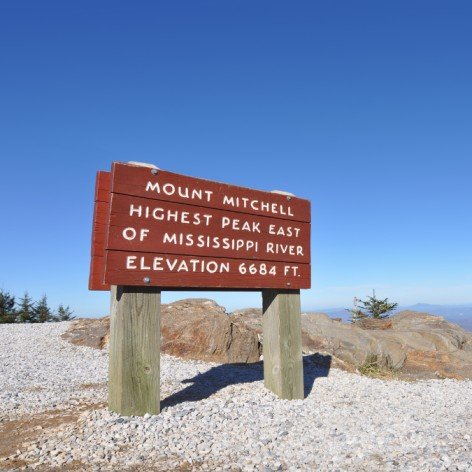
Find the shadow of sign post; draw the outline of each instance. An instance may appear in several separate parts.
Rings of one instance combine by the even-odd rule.
[[[181,175],[161,170],[151,165],[114,162],[111,172],[97,172],[89,290],[111,290],[111,322],[108,402],[110,410],[126,415],[158,414],[160,410],[160,315],[162,290],[234,290],[263,292],[263,327],[264,383],[267,388],[283,399],[304,399],[304,386],[301,337],[300,289],[310,288],[311,280],[310,255],[310,202],[282,192],[264,192]]]

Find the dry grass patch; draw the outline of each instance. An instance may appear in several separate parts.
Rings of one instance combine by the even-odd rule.
[[[25,466],[25,462],[14,458],[18,450],[23,451],[25,445],[36,441],[48,430],[57,428],[62,425],[76,423],[81,413],[85,411],[98,409],[105,407],[104,403],[97,404],[83,404],[73,409],[67,410],[52,410],[26,415],[18,419],[12,420],[4,420],[0,422],[0,469],[9,470]],[[6,458],[11,459],[1,461]]]
[[[366,376],[371,378],[375,378],[385,380],[396,380],[400,379],[400,372],[397,370],[389,368],[382,364],[379,360],[378,355],[369,355],[366,359],[364,363],[358,367],[358,371],[361,375]]]

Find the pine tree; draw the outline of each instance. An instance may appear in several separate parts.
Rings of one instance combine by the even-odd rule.
[[[60,304],[57,311],[56,317],[55,317],[57,321],[69,321],[75,319],[75,316],[72,316],[73,312],[70,308],[69,306],[65,307],[61,304]]]
[[[354,307],[352,310],[348,310],[351,314],[351,321],[354,322],[364,318],[384,319],[390,316],[391,312],[398,306],[398,303],[389,303],[388,298],[382,299],[376,299],[375,289],[373,292],[373,296],[369,296],[366,301],[355,298],[354,301]]]
[[[33,323],[37,321],[36,319],[33,299],[29,296],[28,292],[25,292],[24,297],[20,299],[18,313],[18,321],[21,323]]]
[[[10,294],[10,293],[0,289],[0,323],[15,323],[17,314],[15,308],[15,297]]]
[[[43,294],[43,297],[39,300],[34,309],[35,319],[36,317],[36,322],[42,323],[50,321],[53,321],[53,315],[51,310],[48,305],[47,300],[47,296]]]
[[[376,319],[383,319],[389,317],[391,313],[398,305],[398,303],[389,303],[388,298],[382,299],[376,299],[375,289],[373,292],[373,296],[369,296],[366,301],[360,301],[363,305],[363,309],[367,311],[369,317]]]

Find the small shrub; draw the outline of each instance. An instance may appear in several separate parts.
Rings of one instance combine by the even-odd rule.
[[[347,309],[351,314],[351,322],[355,322],[367,318],[380,319],[384,319],[389,317],[392,311],[396,309],[399,303],[389,303],[388,298],[382,299],[376,298],[375,289],[373,292],[373,296],[370,296],[364,301],[355,297],[354,300],[354,305],[353,309]]]
[[[72,316],[73,313],[69,306],[65,307],[61,304],[58,308],[57,313],[55,317],[57,321],[69,321],[75,319],[75,316]]]
[[[374,354],[372,354],[367,356],[367,357],[363,364],[358,367],[358,372],[362,375],[373,378],[384,379],[392,379],[398,377],[398,371],[387,367],[382,364],[378,356]]]

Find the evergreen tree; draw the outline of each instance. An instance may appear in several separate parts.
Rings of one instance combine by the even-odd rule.
[[[32,323],[37,322],[34,306],[34,302],[27,292],[25,292],[24,297],[20,299],[18,313],[18,322],[23,323]]]
[[[43,297],[39,300],[34,309],[34,313],[36,322],[42,323],[54,320],[53,315],[51,310],[48,305],[47,300],[47,296],[43,294]]]
[[[391,313],[398,305],[398,303],[389,303],[388,298],[382,299],[376,299],[375,289],[373,292],[373,296],[369,296],[366,301],[355,298],[354,301],[354,309],[348,310],[351,314],[351,321],[353,322],[358,321],[363,318],[383,319],[389,317]]]
[[[17,314],[15,308],[15,297],[10,294],[10,293],[0,289],[0,323],[15,323]]]
[[[73,312],[70,308],[69,306],[65,307],[61,304],[60,304],[57,311],[56,317],[55,317],[57,321],[69,321],[75,319],[75,316],[72,316]]]

